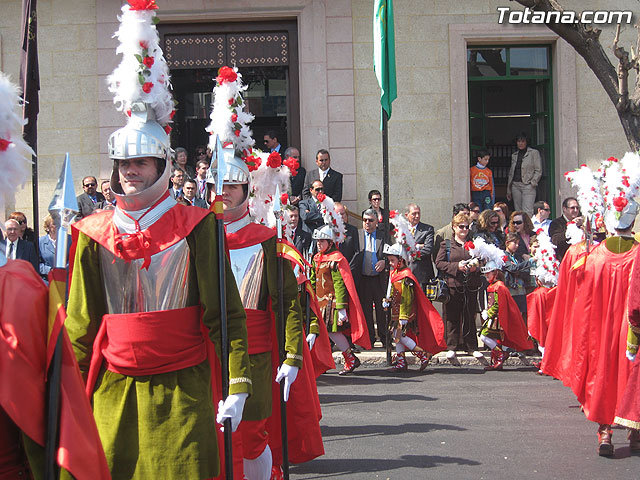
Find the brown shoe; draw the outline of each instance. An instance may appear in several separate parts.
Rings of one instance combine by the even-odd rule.
[[[598,454],[601,456],[605,456],[609,457],[614,455],[614,448],[611,439],[612,435],[612,431],[609,425],[600,425],[598,432]]]
[[[627,437],[629,441],[630,449],[632,452],[636,452],[640,451],[640,431],[636,429],[629,429]]]

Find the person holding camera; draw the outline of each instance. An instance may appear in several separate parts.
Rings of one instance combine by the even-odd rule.
[[[465,247],[466,242],[471,240],[469,233],[470,218],[466,213],[457,213],[452,220],[453,240],[442,240],[436,259],[436,268],[446,275],[448,285],[450,292],[450,301],[444,305],[444,314],[445,336],[448,350],[447,358],[452,364],[457,364],[456,350],[465,350],[471,353],[478,359],[483,356],[477,349],[477,342],[475,320],[475,316],[478,310],[477,303],[477,292],[481,285],[480,271],[477,259],[473,259]]]

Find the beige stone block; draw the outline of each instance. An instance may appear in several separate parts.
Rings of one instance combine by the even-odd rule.
[[[85,102],[90,103],[97,105],[97,94],[98,88],[97,81],[97,77],[93,75],[81,77],[79,78],[80,86],[79,90],[80,92],[80,99]]]
[[[96,74],[97,58],[95,49],[87,51],[64,51],[52,53],[53,63],[53,76],[74,77],[81,75]]]
[[[356,169],[355,148],[333,148],[330,150],[331,162],[331,167],[344,174],[356,174]]]
[[[448,68],[449,64],[449,53],[448,44],[444,42],[431,42],[427,43],[417,42],[408,42],[404,43],[398,42],[396,45],[396,71],[409,67],[417,67]]]
[[[100,126],[108,126],[118,128],[126,124],[127,118],[123,112],[117,111],[112,103],[108,102],[98,102],[98,121]]]
[[[97,125],[96,104],[92,102],[82,102],[64,101],[53,104],[54,115],[59,125],[62,125],[66,128],[85,128]]]
[[[328,70],[327,75],[328,87],[327,91],[328,95],[354,95],[354,71],[351,69],[346,69],[344,70]]]
[[[380,88],[377,81],[377,78],[373,69],[357,69],[353,71],[355,79],[354,82],[356,96],[367,95],[380,95]]]
[[[359,149],[363,147],[366,147],[382,145],[382,139],[381,132],[379,128],[379,122],[369,121],[370,122],[356,121],[356,148]]]
[[[373,2],[370,0],[351,0],[351,13],[353,17],[359,16],[360,17],[368,16],[371,20],[373,9]]]
[[[399,41],[427,42],[448,41],[448,25],[451,23],[459,23],[461,20],[460,16],[450,15],[433,15],[430,11],[426,14],[420,15],[410,15],[401,19],[407,19],[406,26],[406,30],[396,29],[396,39]]]
[[[326,13],[327,17],[351,17],[351,0],[326,0]]]
[[[82,153],[89,156],[93,157],[97,159],[100,151],[99,144],[99,129],[97,125],[95,127],[87,128],[89,127],[83,129],[82,142]]]
[[[107,81],[106,80],[107,76],[96,76],[97,101],[112,101],[113,95],[108,89]]]
[[[119,23],[115,22],[110,22],[108,23],[98,23],[94,29],[93,34],[96,39],[96,44],[98,48],[105,49],[112,49],[115,53],[115,49],[120,45],[118,39],[114,37],[114,33],[119,29]]]
[[[75,154],[79,154],[82,150],[82,144],[81,137],[82,129],[60,128],[45,128],[47,127],[39,124],[38,135],[39,151],[52,155],[61,155],[67,152]]]
[[[299,40],[300,62],[325,62],[327,53],[326,50],[326,21],[324,3],[315,1],[303,9],[299,18],[300,26],[299,30],[300,34]]]
[[[449,77],[450,74],[449,69],[442,68],[438,69],[432,68],[417,67],[415,68],[405,68],[397,71],[397,75],[398,91],[404,94],[415,94],[426,93],[431,94],[436,93],[448,95],[450,90]]]
[[[347,201],[355,201],[357,198],[357,191],[358,191],[356,178],[356,174],[343,174],[343,193],[342,200]]]
[[[355,127],[354,122],[329,122],[329,148],[344,147],[355,147]]]
[[[96,17],[99,22],[112,22],[121,12],[121,7],[124,1],[114,0],[95,0]]]
[[[53,5],[51,12],[51,24],[81,24],[83,23],[96,24],[96,0],[66,0],[64,1],[56,1]]]
[[[327,43],[347,43],[352,42],[352,22],[351,17],[330,17],[326,19],[327,31]]]
[[[497,12],[491,0],[480,0],[451,2],[447,0],[435,0],[431,11],[435,14],[443,14],[447,15],[458,14],[464,14],[487,13]],[[519,4],[517,7],[513,6],[514,9],[520,7]]]
[[[104,127],[101,125],[98,130],[98,150],[100,154],[108,154],[108,140],[110,136],[118,127]]]
[[[55,52],[71,50],[78,50],[86,47],[81,43],[77,25],[38,25],[38,38],[39,36],[38,48],[39,52]]]
[[[373,70],[373,43],[353,43],[353,69],[363,69]]]
[[[373,94],[375,95],[361,96],[356,97],[355,106],[355,113],[357,122],[376,124],[380,119],[380,109],[379,94]]]
[[[354,43],[369,43],[373,41],[373,27],[371,15],[366,16],[354,16],[352,19],[352,35]]]
[[[110,75],[117,66],[118,66],[121,59],[121,55],[116,55],[114,49],[107,48],[109,49],[97,48],[96,55],[99,60],[97,63],[97,67],[96,71],[97,75]]]
[[[450,118],[449,108],[449,99],[446,95],[438,94],[427,94],[419,95],[399,94],[398,98],[393,103],[393,114],[396,120],[400,120],[413,121],[423,119],[426,115],[437,116],[438,121],[448,123]]]
[[[9,28],[15,27],[20,28],[21,18],[21,2],[8,0],[0,0],[0,6],[2,13],[0,16],[0,26],[3,30],[8,27]]]
[[[327,69],[350,69],[354,67],[353,52],[353,45],[350,43],[337,43],[333,44],[327,44]]]
[[[328,117],[330,122],[334,121],[338,122],[347,121],[355,121],[354,104],[354,96],[328,96],[328,109],[329,115]]]
[[[301,98],[305,100],[301,102],[301,113],[303,125],[307,127],[314,126],[321,126],[326,125],[328,117],[327,96],[327,74],[324,64],[319,63],[315,64],[307,64],[301,65],[300,72],[300,88]]]
[[[303,126],[301,134],[302,148],[302,158],[303,164],[307,169],[316,168],[315,161],[315,155],[320,148],[328,149],[329,145],[329,129],[325,122],[325,125],[316,127],[306,128]]]
[[[39,70],[41,82],[45,78],[53,76],[53,54],[46,52],[38,52],[39,62]],[[13,57],[19,62],[19,54]],[[15,76],[16,81],[20,76]]]

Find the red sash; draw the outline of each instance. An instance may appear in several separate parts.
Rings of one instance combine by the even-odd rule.
[[[271,329],[272,321],[272,313],[270,309],[265,311],[261,310],[246,309],[247,320],[248,348],[249,355],[270,352],[272,349]]]
[[[108,370],[125,375],[136,376],[150,375],[175,371],[203,363],[207,358],[207,351],[200,325],[200,306],[193,306],[179,309],[128,314],[104,315],[95,340],[86,387],[88,397],[92,394],[103,359],[106,360]]]

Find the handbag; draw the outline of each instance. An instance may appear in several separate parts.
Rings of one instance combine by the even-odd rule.
[[[437,301],[446,304],[450,299],[450,292],[445,277],[446,273],[439,271],[438,275],[434,278],[426,282],[425,287],[425,294],[431,302]],[[450,255],[450,240],[446,240],[446,245],[447,261],[449,261]]]

